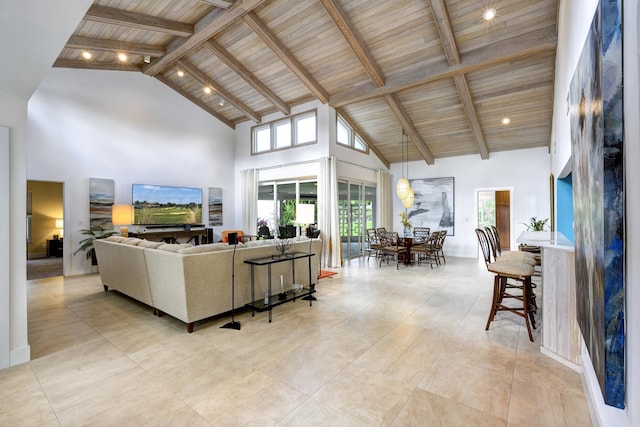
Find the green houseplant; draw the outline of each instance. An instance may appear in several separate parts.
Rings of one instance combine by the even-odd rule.
[[[81,234],[86,237],[79,242],[80,245],[73,254],[74,256],[79,252],[86,251],[86,259],[92,259],[92,265],[97,265],[97,260],[95,256],[94,241],[97,239],[103,239],[113,235],[117,234],[117,232],[113,230],[106,230],[98,226],[94,226],[87,229],[82,229]]]
[[[409,220],[407,215],[405,211],[400,213],[401,220],[404,230],[404,235],[406,236],[410,236],[411,232],[412,224]]]
[[[543,231],[549,220],[549,218],[543,219],[537,219],[537,217],[531,217],[527,223],[522,223],[527,227],[527,231]]]

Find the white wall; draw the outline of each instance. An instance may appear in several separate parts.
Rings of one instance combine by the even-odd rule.
[[[65,275],[88,273],[91,267],[82,254],[71,256],[82,237],[80,230],[89,227],[89,177],[115,180],[115,204],[131,204],[131,184],[136,183],[198,187],[203,188],[203,205],[207,205],[208,187],[223,187],[224,226],[216,228],[216,232],[235,226],[234,179],[234,131],[155,79],[141,74],[111,71],[54,69],[48,73],[29,102],[27,169],[27,179],[64,182],[65,228],[64,250],[65,254]],[[203,222],[207,223],[207,209],[203,208]]]
[[[640,359],[640,339],[637,332],[640,328],[640,317],[634,307],[640,306],[640,293],[636,285],[640,280],[640,271],[637,264],[630,261],[640,259],[640,232],[636,218],[640,217],[639,196],[630,183],[640,182],[637,165],[640,160],[640,150],[638,142],[640,135],[639,127],[640,117],[638,79],[638,1],[624,1],[624,95],[625,125],[626,201],[626,233],[625,237],[626,263],[625,269],[626,287],[626,410],[620,410],[604,404],[597,380],[587,352],[583,350],[583,378],[587,398],[590,404],[595,425],[618,427],[640,425],[640,372],[636,361]],[[560,10],[556,69],[552,139],[555,143],[552,153],[552,171],[557,176],[571,161],[570,119],[567,114],[567,96],[571,80],[598,4],[598,0],[562,0]]]
[[[430,166],[423,162],[409,162],[409,179],[444,177],[454,177],[455,219],[455,235],[446,237],[446,255],[466,257],[478,257],[477,238],[474,231],[477,227],[476,190],[513,187],[514,198],[511,202],[514,210],[515,227],[512,231],[512,247],[514,247],[515,239],[526,228],[521,223],[533,216],[545,218],[550,217],[549,190],[549,156],[547,148],[532,149],[491,153],[490,158],[482,161],[479,155],[475,155],[436,159],[435,164]],[[394,196],[394,230],[399,232],[403,231],[399,214],[405,210],[395,193],[395,184],[401,174],[401,164],[393,164],[391,168]]]

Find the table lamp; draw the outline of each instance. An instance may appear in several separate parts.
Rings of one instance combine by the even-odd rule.
[[[133,206],[129,205],[112,205],[112,222],[114,226],[120,225],[120,233],[122,237],[128,237],[128,226],[133,223]]]
[[[310,225],[315,223],[315,208],[314,204],[297,204],[296,209],[296,223],[299,225]]]
[[[59,237],[62,238],[63,238],[64,230],[64,222],[63,218],[58,218],[56,219],[55,220],[55,228],[58,229],[59,229]]]

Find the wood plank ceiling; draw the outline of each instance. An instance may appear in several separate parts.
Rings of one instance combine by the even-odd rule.
[[[238,123],[249,120],[259,123],[264,115],[276,112],[289,114],[292,106],[316,99],[335,108],[354,127],[386,165],[402,161],[402,132],[409,136],[408,158],[433,164],[437,158],[474,154],[486,160],[492,152],[549,146],[552,113],[558,0],[491,0],[497,16],[489,22],[481,17],[488,2],[469,0],[96,0],[56,60],[55,67],[136,71],[156,78],[232,128]],[[127,60],[119,60],[118,54],[127,54]],[[508,125],[501,123],[504,117],[511,119]]]

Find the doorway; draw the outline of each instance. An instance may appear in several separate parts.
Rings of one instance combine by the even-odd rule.
[[[57,182],[27,180],[27,257],[27,279],[29,280],[63,275],[64,245],[64,220],[63,197],[63,183]]]
[[[484,228],[488,226],[495,226],[500,236],[501,244],[501,250],[511,250],[515,245],[515,236],[512,235],[513,225],[513,188],[492,188],[486,189],[476,190],[476,198],[477,224],[478,228]]]
[[[342,250],[342,259],[349,259],[363,256],[366,242],[366,230],[374,227],[375,221],[376,199],[376,187],[364,184],[345,181],[339,181],[338,185],[339,201],[339,230],[341,238]]]

